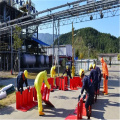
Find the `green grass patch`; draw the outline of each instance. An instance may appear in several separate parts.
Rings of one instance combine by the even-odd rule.
[[[5,86],[1,85],[0,85],[0,90]]]

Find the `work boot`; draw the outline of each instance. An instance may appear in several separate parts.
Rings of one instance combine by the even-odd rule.
[[[86,108],[86,111],[88,119],[90,119],[90,115],[89,110],[90,109]]]
[[[39,114],[39,116],[41,116],[45,115],[44,112],[40,111]]]
[[[104,93],[104,95],[108,95],[108,93]]]

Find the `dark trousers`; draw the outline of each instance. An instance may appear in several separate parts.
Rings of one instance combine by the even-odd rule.
[[[88,109],[89,105],[92,105],[94,100],[94,95],[91,95],[87,94],[87,99],[85,103],[85,108]]]

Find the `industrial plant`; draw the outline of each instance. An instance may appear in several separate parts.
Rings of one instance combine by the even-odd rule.
[[[20,68],[29,68],[49,67],[49,58],[46,54],[45,49],[44,51],[43,45],[48,46],[48,45],[39,40],[38,39],[38,25],[35,25],[31,27],[27,27],[24,29],[22,29],[22,32],[20,37],[23,41],[23,44],[20,51],[20,62],[21,60]],[[19,20],[20,17],[24,17],[30,14],[37,13],[37,11],[34,4],[31,0],[27,1],[29,0],[0,0],[0,24],[8,22],[12,20],[17,19]],[[14,37],[9,34],[5,33],[1,35],[0,36],[0,69],[3,70],[11,70],[11,68],[14,69],[14,64],[15,62],[17,67],[18,66],[18,62],[17,55],[18,52],[12,47],[14,40],[10,38]],[[36,18],[36,16],[32,17],[28,17],[20,22],[22,22]],[[36,34],[36,38],[32,36],[35,34]]]

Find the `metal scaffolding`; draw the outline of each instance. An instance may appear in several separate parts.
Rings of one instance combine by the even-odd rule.
[[[18,19],[13,20],[9,22],[1,24],[0,27],[0,31],[2,31],[2,35],[3,34],[10,31],[9,30],[12,26],[13,28],[17,25],[21,27],[23,29],[27,27],[25,26],[41,25],[45,25],[47,23],[52,23],[54,17],[55,21],[59,19],[60,21],[60,26],[65,24],[64,20],[65,21],[66,20],[76,19],[79,20],[82,16],[82,18],[86,16],[85,15],[90,18],[91,14],[93,17],[96,16],[96,19],[100,19],[102,17],[98,17],[98,15],[100,16],[102,12],[103,15],[107,13],[111,13],[111,16],[120,15],[116,13],[119,12],[120,2],[119,0],[103,0],[88,4],[80,5],[80,3],[84,1],[84,2],[87,0],[79,0],[71,3],[69,3],[59,6],[53,8],[38,12],[38,13],[31,15],[25,16],[27,17],[22,17]],[[59,8],[63,8],[67,6],[72,6],[76,3],[79,3],[79,6],[75,7],[66,8],[66,10],[59,11]],[[33,18],[33,19],[22,22],[22,21],[27,18]],[[56,12],[52,13],[52,10],[55,10],[58,9],[58,12]],[[41,17],[35,18],[34,18],[35,15],[39,15]],[[46,13],[46,15],[43,15],[42,17],[42,13]],[[72,21],[70,22],[66,23],[67,24],[73,23],[72,22]],[[48,11],[50,11],[50,14],[48,14]],[[80,21],[82,22],[83,20],[81,19]],[[109,15],[106,17],[110,17]],[[61,23],[64,22],[63,24]],[[94,17],[93,19],[95,19]]]

